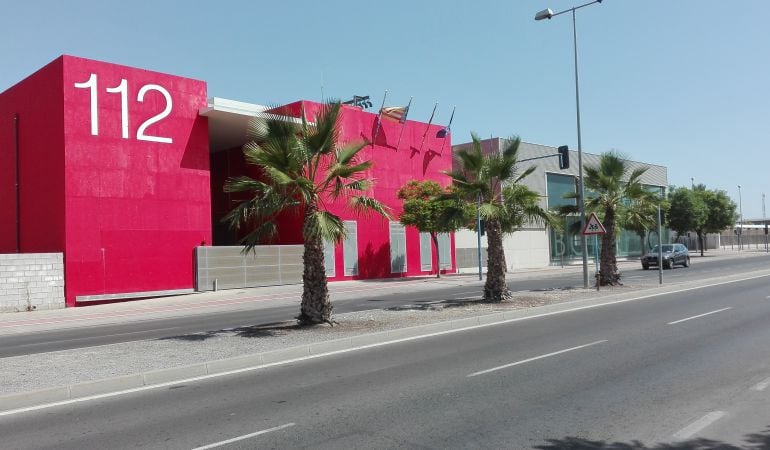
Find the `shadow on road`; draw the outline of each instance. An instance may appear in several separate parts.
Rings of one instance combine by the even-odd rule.
[[[229,335],[234,334],[239,337],[250,338],[272,337],[285,334],[302,328],[293,321],[286,322],[279,322],[250,326],[218,330],[159,338],[156,340],[169,340],[188,341],[192,342],[199,341],[204,341],[222,335]]]
[[[414,304],[394,306],[393,307],[385,308],[386,311],[414,311],[437,310],[460,307],[482,303],[480,299],[470,300],[447,299],[438,301],[434,300],[424,301],[419,301]]]
[[[540,450],[766,450],[770,449],[770,426],[763,432],[744,436],[745,445],[737,446],[718,441],[703,439],[695,439],[672,443],[662,443],[651,446],[647,446],[638,441],[620,442],[593,441],[575,437],[568,437],[561,439],[547,439],[545,444],[533,447]]]

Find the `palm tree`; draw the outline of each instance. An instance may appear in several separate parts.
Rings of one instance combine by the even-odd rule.
[[[365,174],[372,165],[371,161],[360,161],[359,152],[367,146],[366,142],[339,144],[338,122],[342,105],[336,101],[325,104],[311,123],[306,119],[304,109],[300,121],[273,114],[252,121],[249,132],[252,139],[243,149],[246,163],[258,167],[261,176],[258,180],[245,176],[229,179],[225,186],[225,192],[248,193],[249,198],[241,202],[222,219],[235,229],[246,227],[250,229],[241,240],[245,251],[253,251],[257,245],[275,236],[278,231],[275,222],[278,216],[288,211],[298,211],[303,216],[303,290],[300,314],[297,318],[300,325],[310,325],[330,322],[332,307],[329,296],[325,272],[323,245],[324,240],[334,242],[344,239],[345,231],[341,218],[326,209],[329,203],[345,200],[354,212],[361,214],[373,212],[389,217],[388,208],[376,200],[363,194],[373,186]]]
[[[473,132],[471,148],[456,153],[457,169],[447,173],[453,180],[455,189],[464,200],[475,208],[478,202],[478,212],[484,221],[487,235],[487,274],[483,297],[486,302],[500,302],[511,297],[505,281],[506,265],[502,241],[504,234],[518,231],[526,223],[544,223],[553,226],[556,222],[552,214],[539,205],[540,195],[524,185],[519,183],[534,171],[533,166],[520,173],[517,169],[518,151],[521,140],[517,137],[511,138],[502,153],[484,154],[481,147],[481,139]],[[457,214],[465,214],[460,209]]]
[[[598,165],[584,167],[584,179],[586,191],[585,205],[587,209],[598,213],[607,232],[602,236],[600,262],[600,270],[599,281],[600,285],[614,285],[619,284],[620,274],[617,268],[616,253],[616,234],[619,230],[618,223],[622,217],[627,205],[642,200],[651,194],[644,187],[640,180],[647,168],[638,168],[630,172],[625,158],[615,150],[601,154]]]
[[[631,201],[624,207],[619,222],[622,228],[633,232],[639,237],[641,256],[643,257],[647,250],[645,244],[644,239],[648,231],[656,228],[657,222],[657,208],[659,204],[665,211],[665,203],[661,200],[657,194],[649,193]]]

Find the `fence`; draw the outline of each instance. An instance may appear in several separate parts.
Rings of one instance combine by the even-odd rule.
[[[762,229],[746,229],[742,235],[740,235],[733,233],[725,233],[720,236],[721,240],[721,245],[723,248],[736,249],[760,249],[764,250],[765,248],[767,236]]]
[[[197,247],[195,252],[196,272],[196,291],[210,291],[218,289],[229,289],[290,284],[298,284],[302,282],[303,263],[302,259],[303,245],[266,245],[256,247],[254,252],[242,253],[243,246],[207,246]]]

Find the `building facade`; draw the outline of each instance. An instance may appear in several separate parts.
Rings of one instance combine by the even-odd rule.
[[[543,226],[531,225],[504,238],[504,247],[508,269],[533,268],[582,262],[580,235],[569,225],[579,221],[579,217],[569,217],[562,233]],[[578,174],[578,156],[576,151],[570,151],[570,168],[560,170],[557,148],[543,145],[522,142],[519,148],[520,168],[535,167],[534,171],[522,183],[541,195],[541,206],[548,209],[575,202],[564,198],[564,194],[576,191],[576,181]],[[456,233],[456,253],[459,271],[466,272],[478,270],[477,243],[476,233],[468,229]],[[667,186],[667,167],[634,161],[628,161],[629,169],[643,168],[647,169],[640,181],[651,189],[664,193]],[[622,229],[617,242],[618,257],[640,256],[642,243],[638,235]],[[487,153],[502,151],[509,142],[501,137],[482,140],[482,150]],[[583,152],[583,165],[588,166],[598,164],[599,155]],[[593,258],[595,251],[595,241],[589,238],[587,242],[589,258]],[[657,235],[653,233],[652,238],[645,236],[645,246],[657,241]],[[453,151],[468,148],[471,143],[455,145]],[[482,236],[482,266],[487,241]],[[664,230],[664,241],[669,238]]]
[[[65,304],[73,306],[99,301],[189,292],[196,289],[196,256],[199,248],[236,243],[220,223],[221,216],[235,204],[220,189],[227,178],[247,172],[240,149],[247,140],[248,123],[266,107],[222,99],[209,99],[205,81],[70,56],[62,56],[0,94],[0,253],[63,253]],[[432,179],[445,186],[450,180],[441,172],[451,168],[451,137],[441,132],[444,127],[419,122],[378,120],[377,114],[346,106],[341,117],[340,137],[343,142],[378,138],[360,155],[375,162],[367,176],[376,182],[372,194],[391,208],[396,219],[401,210],[396,195],[398,188],[412,179]],[[378,217],[357,217],[333,201],[329,208],[345,220],[349,236],[344,242],[327,245],[327,267],[331,280],[393,277],[430,273],[431,245],[416,230]],[[283,218],[276,244],[301,245],[301,227],[296,217]],[[303,108],[311,117],[322,105],[305,101],[282,106],[282,114],[296,118]],[[453,236],[445,236],[441,241],[453,255]],[[446,271],[454,271],[454,260],[443,261]]]

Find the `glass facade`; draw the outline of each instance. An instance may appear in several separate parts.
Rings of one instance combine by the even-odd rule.
[[[563,231],[557,233],[554,229],[549,229],[550,259],[552,264],[570,264],[582,259],[580,240],[580,218],[576,216],[566,217]],[[618,234],[616,241],[618,258],[640,256],[658,243],[657,231],[649,231],[643,238],[633,232],[621,229]],[[564,194],[570,192],[575,192],[575,177],[566,175],[547,173],[547,194],[549,210],[564,205],[574,205],[576,200],[563,198]],[[588,236],[586,240],[589,261],[593,261],[598,252],[597,246],[601,246],[601,239]],[[669,230],[663,228],[663,242],[669,242]],[[649,189],[657,191],[664,189],[658,186],[645,186]]]

